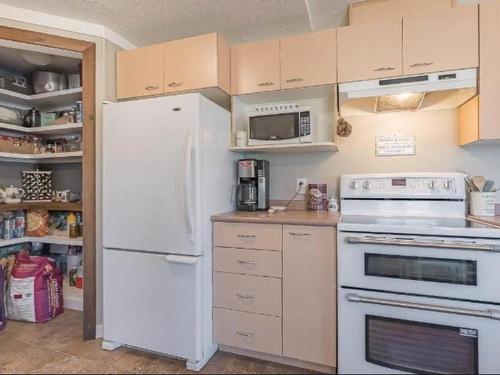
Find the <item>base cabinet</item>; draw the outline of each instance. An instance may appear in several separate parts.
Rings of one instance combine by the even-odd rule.
[[[283,355],[288,357],[329,366],[336,366],[336,253],[335,249],[336,237],[335,227],[321,227],[293,226],[285,225],[283,231]]]
[[[229,347],[267,354],[304,363],[316,364],[330,369],[336,366],[336,228],[329,226],[309,226],[270,224],[214,223],[214,288],[213,313],[214,339],[218,343]],[[248,237],[250,232],[252,241],[235,242],[238,234]]]

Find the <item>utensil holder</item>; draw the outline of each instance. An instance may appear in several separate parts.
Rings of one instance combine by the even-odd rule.
[[[487,216],[491,217],[495,216],[495,192],[470,192],[470,211],[471,215],[476,216]]]

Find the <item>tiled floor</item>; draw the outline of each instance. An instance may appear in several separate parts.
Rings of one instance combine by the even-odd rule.
[[[188,374],[183,362],[127,348],[120,348],[112,352],[101,350],[101,340],[96,340],[83,342],[81,338],[82,322],[82,313],[66,310],[66,312],[54,320],[44,324],[34,324],[9,321],[5,330],[0,333],[0,373],[119,373]],[[212,359],[201,373],[218,374],[296,374],[307,373],[304,370],[240,356],[219,352]]]

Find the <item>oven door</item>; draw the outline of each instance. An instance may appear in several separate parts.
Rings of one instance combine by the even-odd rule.
[[[491,250],[500,245],[498,240],[484,240],[418,236],[341,232],[339,236],[338,252],[339,264],[339,285],[382,291],[390,291],[431,296],[450,297],[479,302],[500,302],[500,296],[498,292],[500,263],[500,252]]]
[[[344,374],[432,373],[437,374],[459,374],[500,373],[500,362],[498,358],[498,339],[500,335],[499,306],[420,297],[413,297],[395,294],[339,288],[339,308],[338,349],[339,353],[338,372]]]
[[[248,142],[250,146],[289,143],[300,143],[300,127],[299,112],[295,112],[293,113],[286,113],[265,115],[253,116],[253,115],[249,117],[249,138]]]

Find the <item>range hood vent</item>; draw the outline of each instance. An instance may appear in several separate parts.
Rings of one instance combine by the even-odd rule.
[[[356,115],[392,111],[408,111],[456,108],[477,94],[477,68],[461,70],[393,78],[345,83],[339,85],[339,91],[340,111],[342,116]]]

